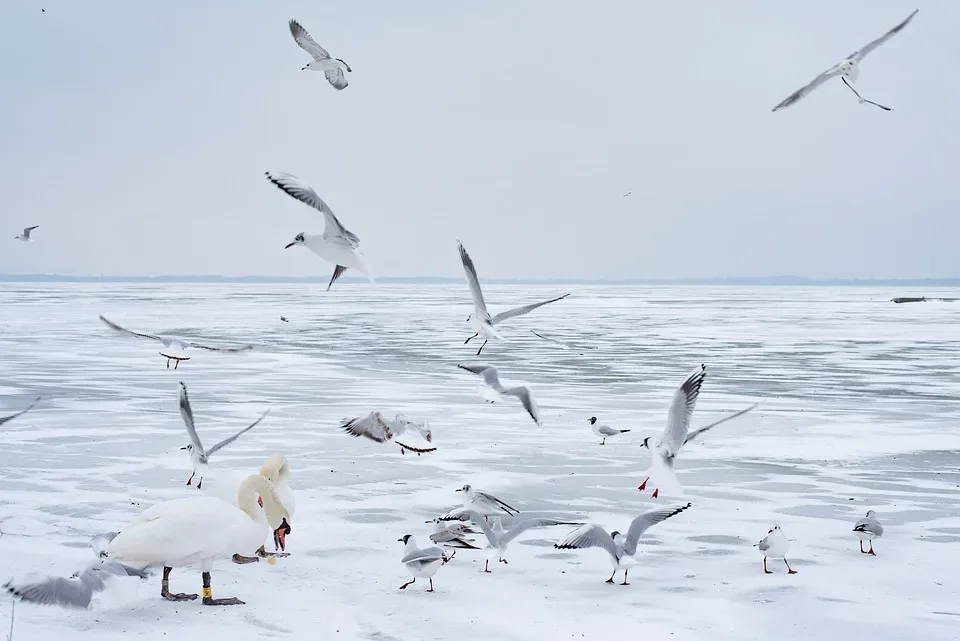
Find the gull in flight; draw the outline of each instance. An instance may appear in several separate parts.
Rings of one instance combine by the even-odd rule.
[[[343,71],[352,72],[351,68],[344,60],[337,58],[332,58],[328,52],[314,40],[306,30],[295,20],[291,19],[289,25],[292,36],[298,45],[314,58],[304,66],[301,70],[323,71],[328,82],[337,90],[341,90],[349,86]]]
[[[541,306],[558,301],[569,296],[569,293],[553,299],[512,309],[491,317],[487,310],[475,267],[472,260],[460,242],[458,241],[459,251],[475,307],[475,311],[466,319],[476,333],[464,342],[465,345],[474,338],[483,335],[484,341],[477,353],[478,356],[491,337],[502,338],[494,328],[494,326],[506,320],[526,314]]]
[[[47,577],[39,580],[19,582],[9,581],[3,586],[9,594],[25,601],[41,605],[52,605],[82,609],[86,609],[90,607],[95,594],[104,591],[111,580],[117,577],[135,576],[144,579],[149,578],[150,574],[148,568],[138,569],[113,560],[101,559],[83,570],[75,573],[70,578],[58,577]]]
[[[179,362],[191,359],[185,353],[186,347],[226,353],[233,353],[253,350],[253,345],[245,345],[237,347],[214,347],[178,338],[160,336],[132,331],[124,328],[110,321],[102,315],[99,315],[100,320],[113,330],[129,336],[154,340],[160,342],[164,348],[158,353],[167,359],[167,369],[171,360],[175,361],[174,370],[178,368]]]
[[[783,559],[788,569],[788,574],[796,574],[797,572],[790,567],[785,556],[790,547],[790,541],[782,532],[779,525],[774,525],[763,539],[758,544],[754,544],[764,556],[763,568],[766,574],[771,574],[774,572],[767,570],[767,558],[779,558]]]
[[[321,258],[334,264],[335,268],[327,289],[349,268],[357,269],[366,275],[373,282],[370,268],[359,246],[359,237],[346,229],[327,205],[312,188],[303,183],[296,177],[290,174],[265,172],[267,179],[288,195],[321,212],[325,218],[325,227],[322,235],[301,232],[295,236],[293,242],[288,243],[285,249],[298,245],[302,245]]]
[[[181,448],[189,453],[193,467],[193,472],[185,485],[190,485],[199,468],[202,472],[196,488],[202,490],[203,471],[208,465],[210,456],[217,451],[230,444],[242,435],[260,423],[270,411],[265,411],[258,419],[248,426],[235,434],[208,449],[204,448],[196,431],[192,409],[189,401],[185,384],[180,381],[179,404],[180,412],[188,433],[191,443]]]
[[[861,62],[869,53],[883,44],[893,36],[905,28],[919,11],[915,9],[907,18],[880,37],[847,56],[843,61],[820,74],[808,84],[793,93],[773,108],[773,112],[793,105],[829,79],[839,75],[845,84],[857,97],[861,104],[866,103],[873,105],[887,111],[893,111],[890,107],[862,98],[853,85],[857,79]]]
[[[505,531],[499,516],[495,516],[491,519],[492,525],[488,525],[484,517],[474,510],[466,510],[466,514],[471,521],[480,526],[487,539],[488,544],[486,548],[488,557],[485,563],[484,573],[492,573],[489,569],[489,558],[497,558],[501,563],[508,564],[504,556],[510,542],[527,530],[534,528],[564,525],[580,525],[575,523],[546,518],[530,518],[514,523],[510,530]]]
[[[592,346],[582,347],[575,347],[568,343],[561,341],[557,339],[551,338],[541,334],[533,330],[529,330],[537,337],[549,342],[556,344],[560,347],[565,350],[576,349],[598,349]]]
[[[539,427],[542,425],[538,407],[530,389],[525,386],[506,387],[499,382],[498,372],[495,367],[488,365],[465,365],[461,364],[457,367],[480,376],[486,385],[502,395],[514,396],[520,400],[524,408]]]
[[[605,444],[605,438],[624,433],[630,432],[630,429],[616,429],[602,424],[598,424],[598,420],[595,416],[588,419],[591,425],[593,431],[597,436],[602,438],[601,446]]]
[[[33,242],[31,238],[31,232],[39,227],[39,225],[35,225],[33,226],[24,228],[21,234],[14,237],[14,238],[23,242]]]
[[[404,543],[404,555],[401,561],[407,568],[413,576],[412,580],[401,585],[399,589],[403,590],[415,582],[417,578],[429,578],[430,587],[426,592],[434,592],[432,578],[436,573],[441,565],[445,564],[449,559],[442,548],[434,546],[422,549],[417,546],[415,538],[408,534],[397,540]]]
[[[693,440],[703,433],[723,423],[738,417],[754,409],[758,404],[754,404],[749,407],[699,429],[689,433],[689,425],[701,387],[705,377],[705,365],[701,364],[694,372],[690,374],[673,395],[668,411],[667,426],[656,444],[652,445],[652,437],[643,438],[642,447],[652,450],[652,461],[647,473],[647,477],[638,488],[641,492],[645,489],[648,481],[655,476],[659,485],[652,493],[653,498],[657,498],[661,487],[670,492],[679,492],[680,486],[673,470],[675,459],[683,445]]]
[[[289,322],[289,321],[285,316],[281,315],[280,318],[281,321],[284,322]]]
[[[876,556],[872,544],[873,539],[882,537],[884,529],[878,518],[874,510],[869,510],[864,518],[859,519],[853,529],[854,534],[860,539],[860,552]],[[870,541],[870,547],[868,551],[864,551],[863,544],[864,539]]]
[[[622,198],[624,198],[629,197],[632,193],[632,191],[628,191],[627,193],[623,194]]]
[[[608,534],[605,529],[595,524],[585,524],[554,545],[558,549],[581,549],[596,547],[606,550],[612,562],[613,572],[606,582],[612,584],[617,571],[624,570],[624,581],[620,585],[628,585],[627,574],[630,568],[637,564],[635,556],[639,539],[649,528],[692,507],[690,502],[685,505],[655,509],[643,513],[633,519],[625,536],[616,530]]]
[[[41,397],[37,397],[28,407],[20,411],[10,415],[4,417],[0,417],[0,426],[30,411],[41,399]]]
[[[379,443],[384,443],[399,436],[408,431],[417,432],[427,443],[432,443],[432,433],[425,421],[419,424],[409,421],[401,414],[397,414],[394,419],[388,419],[380,411],[374,411],[362,418],[345,419],[340,428],[355,437],[365,437]],[[400,447],[403,455],[407,449],[418,454],[435,451],[437,447],[421,448],[408,445],[395,440]]]

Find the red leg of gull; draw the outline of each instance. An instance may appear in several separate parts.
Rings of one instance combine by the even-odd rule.
[[[652,498],[657,498],[658,496],[659,490],[657,487],[652,494]]]
[[[870,548],[868,552],[866,552],[870,555],[876,556],[872,546],[872,540],[870,540]]]
[[[785,558],[784,557],[784,561],[788,569],[788,574],[795,574],[798,572],[790,568],[789,564]]]
[[[193,473],[186,483],[188,486],[192,485],[192,481],[196,473],[194,469],[194,471]]]
[[[639,491],[643,491],[646,487],[647,481],[649,480],[649,476],[648,478],[644,480],[638,488]]]

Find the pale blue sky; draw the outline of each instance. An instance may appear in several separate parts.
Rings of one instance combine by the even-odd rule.
[[[313,186],[360,241],[377,276],[462,274],[454,239],[462,239],[483,277],[670,277],[793,274],[810,276],[913,277],[960,276],[957,170],[960,92],[954,77],[960,54],[960,3],[929,0],[687,1],[427,1],[205,0],[147,3],[124,0],[5,0],[0,3],[0,183],[2,232],[0,273],[328,275],[331,267],[302,248],[282,249],[298,231],[322,231],[322,217],[281,193],[262,177],[265,170],[293,172]],[[771,114],[770,108],[826,68],[905,18],[916,7],[921,11],[905,30],[865,59],[857,86],[865,96],[894,107],[892,114],[860,104],[836,78],[788,110]],[[324,47],[353,66],[349,88],[337,93],[319,73],[300,71],[308,58],[287,32],[289,18],[297,18]],[[32,245],[11,238],[27,224],[41,224]]]

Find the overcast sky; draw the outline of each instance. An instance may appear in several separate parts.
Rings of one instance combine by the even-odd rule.
[[[328,275],[332,268],[303,248],[283,249],[298,231],[323,231],[323,216],[277,191],[263,176],[265,170],[292,172],[313,186],[360,241],[376,276],[462,275],[455,240],[462,239],[483,277],[673,277],[796,274],[814,277],[939,277],[960,275],[960,196],[958,190],[960,3],[929,0],[680,1],[530,1],[186,0],[144,3],[127,0],[3,0],[0,4],[0,218],[6,239],[0,243],[0,273],[124,274]],[[857,86],[864,96],[894,107],[890,113],[862,104],[835,78],[791,108],[772,114],[771,107],[825,69],[904,19],[916,7],[921,11],[910,25],[865,60]],[[296,17],[327,50],[351,64],[350,86],[337,93],[318,72],[300,70],[310,57],[292,41],[286,22]],[[41,224],[31,245],[12,240],[24,225]]]

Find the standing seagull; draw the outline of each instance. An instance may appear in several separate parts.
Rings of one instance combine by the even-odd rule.
[[[521,512],[488,492],[474,488],[466,483],[462,488],[458,488],[454,492],[464,492],[463,509],[454,510],[438,518],[438,520],[446,520],[447,515],[454,514],[455,520],[464,520],[464,517],[469,518],[468,510],[472,510],[487,514],[497,513],[501,511],[511,516],[515,516]]]
[[[541,306],[558,301],[569,296],[569,293],[553,299],[512,309],[491,317],[487,310],[475,267],[472,260],[460,242],[458,241],[459,250],[462,262],[475,307],[475,311],[466,319],[476,333],[463,343],[466,344],[474,338],[483,335],[484,341],[477,353],[478,356],[491,337],[502,338],[493,327],[506,320],[526,314]]]
[[[201,476],[196,489],[201,489],[203,477],[203,471],[208,464],[209,458],[212,454],[233,442],[243,434],[259,424],[270,411],[265,411],[255,422],[235,434],[213,446],[208,450],[204,449],[196,431],[192,410],[188,397],[185,384],[180,381],[179,406],[180,412],[188,433],[191,443],[181,448],[189,453],[193,467],[193,473],[185,484],[191,485],[199,467],[201,471]]]
[[[41,399],[41,397],[37,397],[28,407],[20,411],[10,415],[4,417],[0,417],[0,426],[30,411]]]
[[[328,82],[337,90],[342,90],[349,85],[343,71],[352,72],[351,68],[344,60],[337,58],[332,58],[328,52],[312,38],[308,32],[295,20],[291,19],[289,25],[292,36],[298,45],[314,58],[301,69],[306,70],[323,71]]]
[[[174,370],[178,368],[179,362],[191,359],[183,352],[187,347],[227,353],[233,353],[252,350],[253,345],[245,345],[237,347],[213,347],[177,338],[160,336],[136,332],[124,328],[110,321],[101,314],[99,319],[112,329],[122,334],[129,336],[154,340],[160,342],[165,348],[158,353],[167,359],[167,369],[171,360],[175,361]]]
[[[288,195],[320,211],[325,216],[325,227],[322,235],[310,234],[303,232],[296,235],[293,241],[286,245],[285,249],[301,244],[323,259],[334,264],[335,268],[327,289],[349,268],[357,269],[366,275],[373,282],[370,268],[359,246],[359,237],[346,229],[327,205],[312,188],[303,183],[296,177],[290,174],[265,172],[267,179]]]
[[[435,546],[421,549],[417,546],[415,538],[408,534],[397,540],[404,543],[404,555],[401,561],[407,568],[413,576],[412,580],[401,585],[399,589],[403,590],[415,582],[417,578],[428,578],[430,587],[426,592],[434,592],[432,578],[436,573],[441,565],[445,564],[449,559],[442,549]]]
[[[589,419],[593,431],[598,437],[602,437],[601,445],[605,445],[605,438],[624,433],[630,432],[630,429],[616,429],[602,424],[598,424],[596,416]]]
[[[541,421],[538,407],[530,389],[525,386],[516,386],[507,388],[502,385],[499,380],[498,373],[495,367],[488,365],[465,365],[461,364],[457,367],[467,371],[481,376],[485,384],[502,395],[509,395],[517,397],[522,403],[524,408],[539,427],[541,425]]]
[[[826,81],[835,76],[840,75],[844,83],[857,97],[861,104],[868,103],[887,111],[892,111],[891,108],[863,98],[853,86],[858,77],[860,63],[869,53],[883,44],[894,35],[901,31],[914,17],[919,10],[914,10],[908,17],[881,37],[869,43],[860,49],[850,54],[843,61],[820,74],[809,83],[789,96],[773,108],[773,112],[791,106],[806,96]]]
[[[864,518],[858,520],[853,530],[855,534],[860,540],[860,552],[876,556],[872,546],[872,540],[875,538],[881,538],[884,530],[874,510],[869,510]],[[870,547],[869,551],[864,551],[863,544],[864,539],[870,541]]]
[[[754,409],[758,404],[754,404],[747,408],[697,430],[689,432],[689,425],[700,390],[705,377],[705,365],[701,364],[681,385],[674,393],[668,412],[667,426],[655,446],[651,445],[652,437],[643,438],[642,446],[653,451],[651,465],[647,472],[647,477],[637,489],[643,492],[648,481],[655,475],[659,484],[669,491],[678,493],[680,486],[673,470],[675,459],[683,445],[693,440],[706,431],[723,423],[738,417]],[[653,498],[658,498],[660,486],[651,493]]]
[[[379,443],[384,443],[408,431],[417,431],[427,443],[432,443],[432,431],[427,427],[426,423],[418,424],[407,420],[403,415],[399,414],[393,419],[388,419],[380,411],[374,411],[362,418],[344,419],[341,428],[354,437],[363,436]],[[418,448],[395,441],[401,448],[402,455],[408,449],[418,454],[435,451],[436,447],[424,448]]]
[[[790,542],[780,529],[779,525],[774,525],[767,534],[758,544],[754,544],[764,556],[763,566],[765,574],[773,574],[767,568],[767,558],[779,558],[783,559],[788,569],[788,574],[796,574],[797,572],[790,567],[785,556],[790,547]]]
[[[15,236],[14,238],[23,242],[33,242],[30,236],[32,230],[37,229],[40,225],[36,225],[30,227],[24,228],[22,234]]]
[[[651,527],[689,508],[691,503],[685,505],[656,509],[645,512],[633,519],[625,537],[618,531],[607,533],[601,526],[594,524],[587,524],[572,532],[553,547],[560,549],[582,549],[592,547],[598,547],[608,551],[613,565],[613,572],[606,582],[613,584],[617,570],[624,569],[624,582],[620,585],[629,585],[626,574],[637,562],[634,557],[640,537]]]

